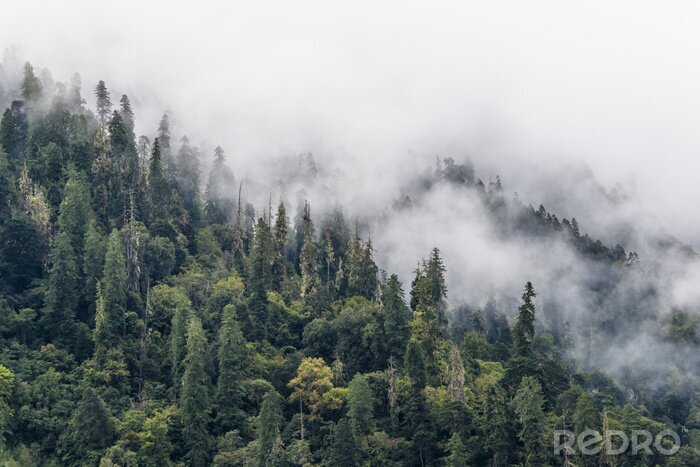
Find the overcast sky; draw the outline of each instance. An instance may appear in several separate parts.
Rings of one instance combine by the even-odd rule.
[[[162,110],[173,112],[176,129],[225,147],[233,165],[242,168],[274,154],[312,150],[320,157],[346,158],[375,174],[390,167],[409,170],[428,164],[437,155],[473,158],[479,174],[486,178],[501,173],[511,191],[519,190],[529,203],[571,195],[578,175],[555,181],[571,167],[589,166],[594,176],[607,190],[618,183],[637,196],[636,201],[654,222],[697,247],[700,241],[700,119],[700,3],[693,1],[570,1],[343,2],[243,2],[217,1],[155,2],[35,1],[4,2],[0,12],[0,48],[16,45],[22,58],[51,70],[55,80],[66,81],[75,70],[83,76],[83,94],[92,102],[90,91],[98,79],[104,79],[114,94],[128,93],[134,102],[140,131],[152,133]]]

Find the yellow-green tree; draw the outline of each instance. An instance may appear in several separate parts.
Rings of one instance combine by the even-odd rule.
[[[287,385],[294,390],[289,398],[290,402],[298,401],[300,413],[300,438],[303,439],[304,435],[304,428],[303,419],[305,406],[308,412],[308,420],[312,422],[320,419],[320,412],[322,405],[323,395],[333,388],[332,378],[333,376],[332,369],[320,358],[304,358],[298,367],[296,375]]]

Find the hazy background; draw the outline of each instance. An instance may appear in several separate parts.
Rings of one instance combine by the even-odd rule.
[[[645,242],[664,231],[700,248],[700,183],[700,5],[693,1],[545,2],[313,2],[164,2],[23,1],[4,4],[0,18],[0,47],[15,47],[14,55],[51,71],[54,80],[66,82],[75,70],[83,76],[83,95],[93,108],[92,90],[98,79],[105,79],[116,103],[120,94],[128,93],[136,110],[137,132],[152,136],[163,111],[171,113],[176,136],[186,132],[197,145],[222,145],[237,176],[261,177],[281,156],[310,151],[335,178],[337,191],[330,196],[352,212],[390,204],[409,175],[433,165],[436,155],[473,159],[477,174],[486,181],[500,173],[508,198],[516,191],[525,203],[543,204],[561,217],[578,217],[582,229],[610,244],[619,243],[644,255]],[[473,254],[489,250],[490,233],[468,202],[447,213],[428,205],[407,234],[404,220],[386,224],[397,232],[377,240],[395,259],[382,266],[404,269],[435,244],[452,254],[452,283],[472,269],[475,276],[502,278],[504,269],[513,270],[513,284],[531,276],[527,253],[509,254],[522,245],[499,245],[498,252],[476,258]],[[454,198],[436,193],[434,202],[444,206],[454,204]],[[607,195],[614,188],[627,200],[612,204]],[[682,285],[684,300],[694,287]],[[437,223],[443,226],[440,232],[425,227]]]

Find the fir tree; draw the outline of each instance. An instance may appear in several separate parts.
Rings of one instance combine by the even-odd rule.
[[[303,222],[302,226],[303,230],[303,245],[300,254],[301,286],[301,296],[307,300],[317,292],[319,282],[317,256],[317,251],[314,239],[314,227],[310,212],[310,207],[307,202],[304,209]]]
[[[91,387],[87,387],[83,392],[81,400],[77,405],[70,424],[71,435],[71,448],[79,458],[91,450],[103,449],[111,445],[113,439],[115,434],[115,428],[107,407]]]
[[[79,296],[76,292],[79,284],[78,270],[75,253],[71,243],[69,235],[65,232],[61,232],[55,239],[52,251],[52,265],[49,276],[49,285],[46,297],[46,304],[42,320],[42,324],[49,338],[54,342],[67,346],[74,342],[75,322]]]
[[[225,433],[234,429],[240,429],[241,424],[245,418],[245,414],[241,409],[244,394],[243,385],[243,364],[245,360],[245,340],[241,331],[233,305],[226,305],[223,311],[222,325],[219,331],[218,342],[218,364],[219,374],[216,389],[217,414],[216,421],[219,432]]]
[[[42,92],[42,88],[40,80],[35,76],[33,67],[28,61],[24,65],[24,71],[23,80],[21,86],[21,94],[24,101],[30,104],[30,105],[36,103],[41,96]]]
[[[383,299],[384,307],[384,330],[390,355],[400,360],[403,358],[406,344],[410,335],[409,322],[409,311],[405,301],[403,291],[397,275],[393,274],[389,277]]]
[[[103,122],[99,122],[93,145],[95,153],[95,157],[92,164],[92,194],[93,208],[101,225],[107,229],[109,225],[110,188],[111,160],[112,152],[110,139]]]
[[[372,392],[365,376],[358,374],[353,377],[348,388],[348,415],[352,434],[356,440],[360,441],[373,432],[375,422],[374,419],[374,401]]]
[[[119,346],[124,335],[126,296],[126,271],[123,244],[121,234],[115,228],[110,235],[108,240],[102,279],[98,288],[98,307],[95,332],[95,343],[99,354],[103,354],[107,350]]]
[[[448,455],[445,460],[445,467],[469,467],[469,453],[462,440],[459,434],[455,431],[447,444]]]
[[[284,204],[280,201],[277,211],[273,233],[273,266],[272,270],[273,278],[273,290],[280,290],[286,278],[286,246],[288,231],[288,221],[286,211]]]
[[[59,231],[65,233],[69,238],[76,255],[76,259],[82,270],[82,260],[84,252],[85,237],[91,220],[92,214],[90,203],[89,187],[84,173],[76,171],[73,167],[68,168],[68,180],[65,185],[63,199],[60,206],[58,221]]]
[[[531,283],[527,282],[522,298],[523,302],[519,308],[519,313],[516,324],[514,328],[514,353],[518,356],[525,357],[529,355],[529,349],[535,334],[534,324],[535,318],[535,307],[532,300],[536,295]]]
[[[168,221],[172,212],[172,193],[170,184],[165,176],[161,160],[161,147],[159,138],[156,138],[153,143],[149,169],[148,188],[148,203],[150,214],[149,218],[151,223],[159,221]]]
[[[207,427],[211,410],[209,396],[209,377],[206,371],[205,357],[206,353],[206,338],[201,323],[198,318],[192,317],[188,326],[187,335],[187,351],[185,361],[185,369],[182,379],[182,388],[180,398],[180,402],[183,431],[183,438],[188,452],[185,456],[190,466],[204,466],[208,464],[210,441]]]
[[[183,205],[188,214],[190,222],[194,228],[200,225],[202,218],[202,212],[200,186],[200,170],[199,153],[197,149],[190,146],[188,138],[184,135],[181,139],[181,145],[178,154],[177,166],[178,168],[178,186]]]
[[[524,377],[512,402],[513,410],[518,418],[520,429],[518,437],[524,446],[525,462],[526,467],[534,467],[544,465],[548,462],[547,449],[548,445],[546,416],[544,412],[544,397],[539,383],[534,377]]]
[[[205,201],[205,214],[207,222],[211,224],[224,224],[230,222],[234,213],[235,205],[233,199],[230,195],[231,190],[235,182],[233,174],[226,164],[224,150],[218,145],[215,150],[213,163],[206,188]],[[239,213],[241,208],[239,205]]]
[[[111,114],[112,104],[109,91],[108,91],[104,81],[100,80],[97,85],[95,89],[94,93],[96,97],[96,105],[97,113],[102,124],[106,124],[106,120],[107,116]]]
[[[276,467],[282,465],[284,449],[280,432],[280,428],[284,420],[282,410],[283,398],[275,390],[270,390],[263,398],[259,414],[256,420],[257,445],[256,454],[256,466],[261,467]]]

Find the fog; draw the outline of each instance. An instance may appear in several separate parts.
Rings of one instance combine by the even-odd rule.
[[[343,5],[326,2],[121,2],[107,5],[79,0],[71,3],[25,1],[3,4],[0,20],[0,47],[15,48],[6,54],[5,73],[11,78],[13,56],[50,70],[54,80],[67,81],[76,70],[83,78],[83,95],[93,107],[91,90],[99,79],[105,80],[113,96],[128,94],[135,108],[138,134],[153,135],[162,112],[172,115],[174,134],[185,134],[207,151],[221,144],[237,177],[260,181],[279,175],[279,159],[311,151],[323,174],[315,187],[305,187],[315,213],[337,202],[352,216],[384,220],[369,223],[381,267],[408,280],[417,261],[436,245],[445,253],[451,299],[481,303],[493,288],[508,289],[514,296],[528,279],[545,293],[569,298],[572,316],[588,309],[581,283],[594,273],[587,265],[577,265],[572,250],[562,243],[549,245],[494,237],[491,223],[476,200],[445,187],[432,192],[410,212],[386,213],[412,177],[433,167],[436,156],[472,160],[477,174],[486,183],[500,173],[508,200],[516,191],[521,202],[545,206],[561,218],[577,217],[583,231],[608,243],[639,251],[649,280],[661,285],[669,308],[694,303],[700,269],[658,253],[654,242],[669,235],[700,250],[700,212],[694,204],[700,197],[700,31],[700,6],[695,2],[622,1],[618,2],[349,2]],[[260,190],[258,204],[264,200],[269,187]],[[618,344],[630,354],[629,342]],[[285,196],[294,199],[295,186]]]

